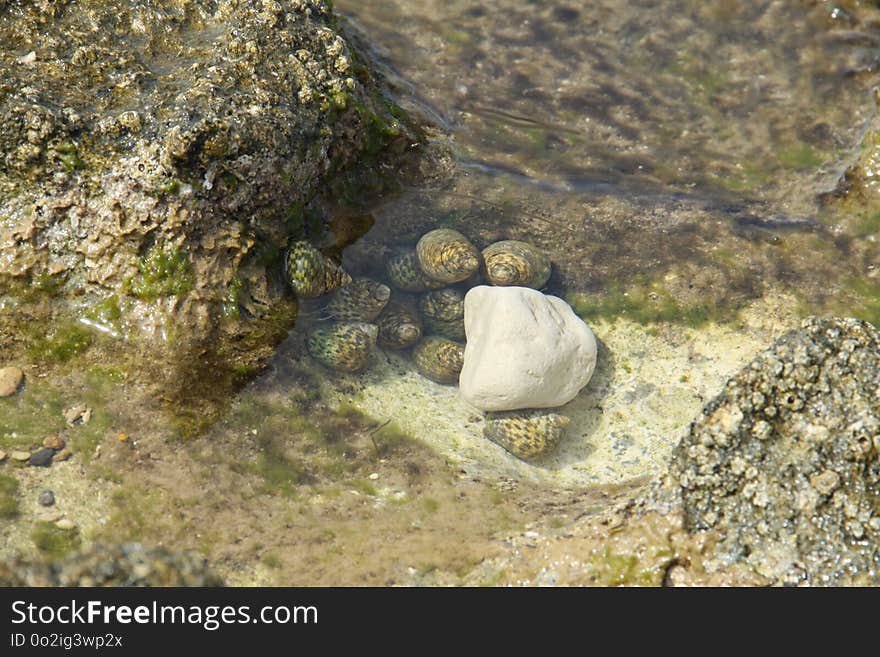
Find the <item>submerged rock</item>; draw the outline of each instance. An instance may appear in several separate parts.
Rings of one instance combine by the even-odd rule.
[[[28,300],[39,291],[52,296],[51,316],[85,318],[102,333],[155,338],[155,347],[163,343],[181,356],[206,344],[234,367],[250,367],[266,353],[254,344],[281,340],[292,322],[294,303],[282,284],[282,251],[290,235],[303,225],[303,207],[328,183],[327,172],[343,172],[365,156],[375,165],[381,157],[396,157],[419,141],[418,129],[401,123],[397,109],[381,93],[380,84],[340,30],[329,1],[285,0],[267,3],[197,0],[185,3],[123,2],[37,2],[0,4],[0,252],[0,304],[10,297],[20,312],[0,318],[0,335],[23,335],[22,326],[33,318]]]
[[[680,494],[689,531],[716,530],[719,536],[718,551],[723,561],[744,561],[762,575],[782,584],[880,584],[880,335],[872,325],[855,319],[810,319],[777,341],[730,380],[720,395],[709,403],[675,451],[665,485]]]
[[[530,408],[547,408],[560,406],[572,400],[591,378],[596,366],[597,346],[594,334],[563,300],[529,288],[480,286],[470,289],[465,298],[465,325],[467,340],[460,380],[460,391],[463,398],[477,408],[487,411],[500,411]]]

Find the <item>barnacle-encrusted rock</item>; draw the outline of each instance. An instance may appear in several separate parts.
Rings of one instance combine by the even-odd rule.
[[[59,2],[36,0],[29,2],[0,2],[0,267],[0,305],[12,294],[23,312],[0,315],[0,345],[9,343],[5,335],[22,335],[16,322],[31,321],[28,291],[36,284],[56,297],[45,307],[64,321],[81,317],[111,295],[118,320],[104,331],[155,339],[155,348],[136,351],[157,353],[165,335],[174,334],[175,361],[186,362],[185,349],[216,348],[234,367],[250,367],[259,353],[264,359],[290,327],[296,307],[280,282],[281,250],[303,206],[327,185],[327,171],[346,172],[363,156],[372,168],[385,157],[399,161],[403,150],[389,146],[419,143],[418,128],[402,123],[363,58],[355,75],[355,55],[325,0],[151,2],[146,0]]]
[[[485,248],[482,253],[486,278],[489,285],[504,286],[521,286],[539,289],[545,285],[551,274],[551,265],[549,257],[528,243],[516,240],[504,240],[492,244]]]
[[[553,451],[559,443],[571,419],[566,416],[545,411],[516,411],[503,413],[487,413],[484,435],[489,439],[519,458],[525,460],[539,459]]]
[[[751,362],[727,383],[721,394],[709,403],[675,451],[665,486],[681,496],[689,530],[717,529],[721,559],[745,561],[761,574],[783,584],[880,584],[880,417],[880,336],[872,325],[855,319],[808,319]]]
[[[284,272],[288,283],[297,295],[303,298],[315,298],[331,292],[350,283],[352,279],[339,265],[323,254],[308,242],[300,241],[291,245],[285,255],[285,267]]]
[[[362,322],[340,322],[320,325],[311,331],[307,339],[307,348],[312,357],[328,367],[345,372],[359,372],[365,368],[376,345],[378,330],[376,325]]]
[[[481,261],[480,253],[472,243],[458,231],[443,228],[430,231],[421,237],[416,246],[416,250],[420,267],[430,278],[447,283],[453,283],[463,281],[469,278],[478,271]]]
[[[390,288],[380,282],[364,277],[360,277],[343,286],[335,292],[332,298],[324,308],[323,315],[327,318],[338,321],[358,321],[371,322],[376,319],[388,303],[390,296]]]
[[[422,335],[422,322],[417,311],[406,304],[391,300],[377,319],[378,333],[378,344],[388,349],[405,349],[417,343]]]
[[[464,347],[460,344],[445,338],[437,336],[428,336],[413,349],[413,359],[419,373],[428,378],[438,383],[447,384],[456,383],[462,368],[464,355]]]

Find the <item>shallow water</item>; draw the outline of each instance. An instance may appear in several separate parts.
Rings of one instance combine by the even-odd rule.
[[[51,467],[20,469],[23,520],[0,538],[0,555],[29,549],[38,490],[52,485],[61,511],[75,518],[86,541],[134,539],[200,550],[231,583],[333,584],[446,583],[465,582],[483,560],[509,550],[508,537],[533,529],[552,532],[601,507],[604,500],[657,474],[691,419],[735,371],[806,312],[830,312],[841,302],[852,312],[873,312],[853,281],[866,280],[875,239],[815,198],[835,185],[875,112],[872,96],[880,36],[866,26],[873,10],[821,2],[560,2],[425,2],[336,0],[349,28],[370,42],[396,89],[395,101],[435,124],[434,138],[453,148],[452,174],[397,193],[368,208],[335,207],[339,218],[369,211],[376,222],[366,236],[343,253],[351,273],[381,275],[381,257],[393,246],[411,244],[430,227],[455,226],[481,246],[502,238],[526,239],[550,254],[555,270],[546,291],[566,298],[594,329],[601,345],[594,381],[564,410],[574,421],[556,455],[536,466],[519,461],[482,437],[482,417],[458,398],[456,387],[434,384],[417,375],[405,357],[380,351],[362,376],[340,376],[313,363],[301,346],[307,321],[293,330],[266,371],[232,401],[228,413],[196,440],[181,440],[178,391],[159,392],[127,383],[126,373],[87,367],[48,383],[32,376],[0,429],[0,448],[23,447],[58,427],[61,410],[84,400],[96,409],[91,425],[65,429],[83,457]],[[494,571],[489,583],[506,581]]]

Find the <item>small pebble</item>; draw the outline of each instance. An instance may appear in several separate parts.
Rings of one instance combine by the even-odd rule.
[[[53,460],[57,462],[62,461],[69,459],[72,455],[72,451],[66,447],[60,451],[54,458]]]
[[[37,516],[38,520],[43,522],[54,523],[58,521],[63,517],[63,513],[56,511],[45,511]]]
[[[7,457],[7,453],[5,451],[1,450],[0,451],[0,462],[4,461]]]
[[[13,451],[10,456],[13,460],[20,461],[26,461],[31,457],[31,453],[27,451]]]
[[[63,411],[63,414],[69,426],[74,426],[78,424],[87,424],[91,418],[92,410],[91,408],[84,405],[76,405]]]
[[[20,368],[12,366],[0,369],[0,397],[8,397],[15,393],[20,387],[24,378],[24,374]]]
[[[53,434],[43,439],[42,443],[43,447],[55,450],[60,450],[65,447],[65,442],[60,434]]]
[[[375,480],[374,481],[379,479],[379,474],[377,473],[372,473],[367,477],[371,480]]]
[[[60,529],[68,530],[72,529],[76,527],[75,523],[69,519],[63,518],[54,523],[56,524],[54,525]]]
[[[38,498],[38,502],[40,505],[48,507],[53,505],[55,502],[55,498],[54,493],[50,490],[44,490],[39,494]]]
[[[48,448],[44,448],[33,453],[28,460],[28,464],[32,466],[43,467],[48,467],[51,465],[52,459],[55,453],[55,450]]]

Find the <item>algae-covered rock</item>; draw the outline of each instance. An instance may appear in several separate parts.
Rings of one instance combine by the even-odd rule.
[[[36,315],[27,295],[39,289],[52,294],[52,316],[65,310],[105,333],[163,338],[174,331],[179,344],[211,338],[213,347],[234,343],[230,336],[259,332],[280,307],[295,307],[282,279],[281,254],[302,217],[302,207],[316,195],[330,173],[339,172],[364,157],[373,159],[418,141],[414,128],[400,124],[399,113],[339,29],[328,1],[286,0],[262,3],[207,0],[40,2],[0,2],[0,307],[16,309],[4,317],[3,333],[11,334]],[[96,306],[113,301],[114,313],[89,314]],[[220,318],[226,323],[223,331],[215,330]]]
[[[880,335],[872,325],[855,319],[810,319],[762,353],[728,382],[720,395],[709,403],[674,453],[667,483],[679,491],[689,531],[715,530],[719,538],[718,552],[724,562],[742,561],[779,584],[877,584],[880,579],[880,402]]]
[[[5,586],[218,586],[223,584],[222,580],[209,569],[205,559],[191,554],[177,554],[164,549],[149,549],[137,543],[107,546],[97,545],[52,563],[30,562],[19,559],[0,564],[0,585]]]

